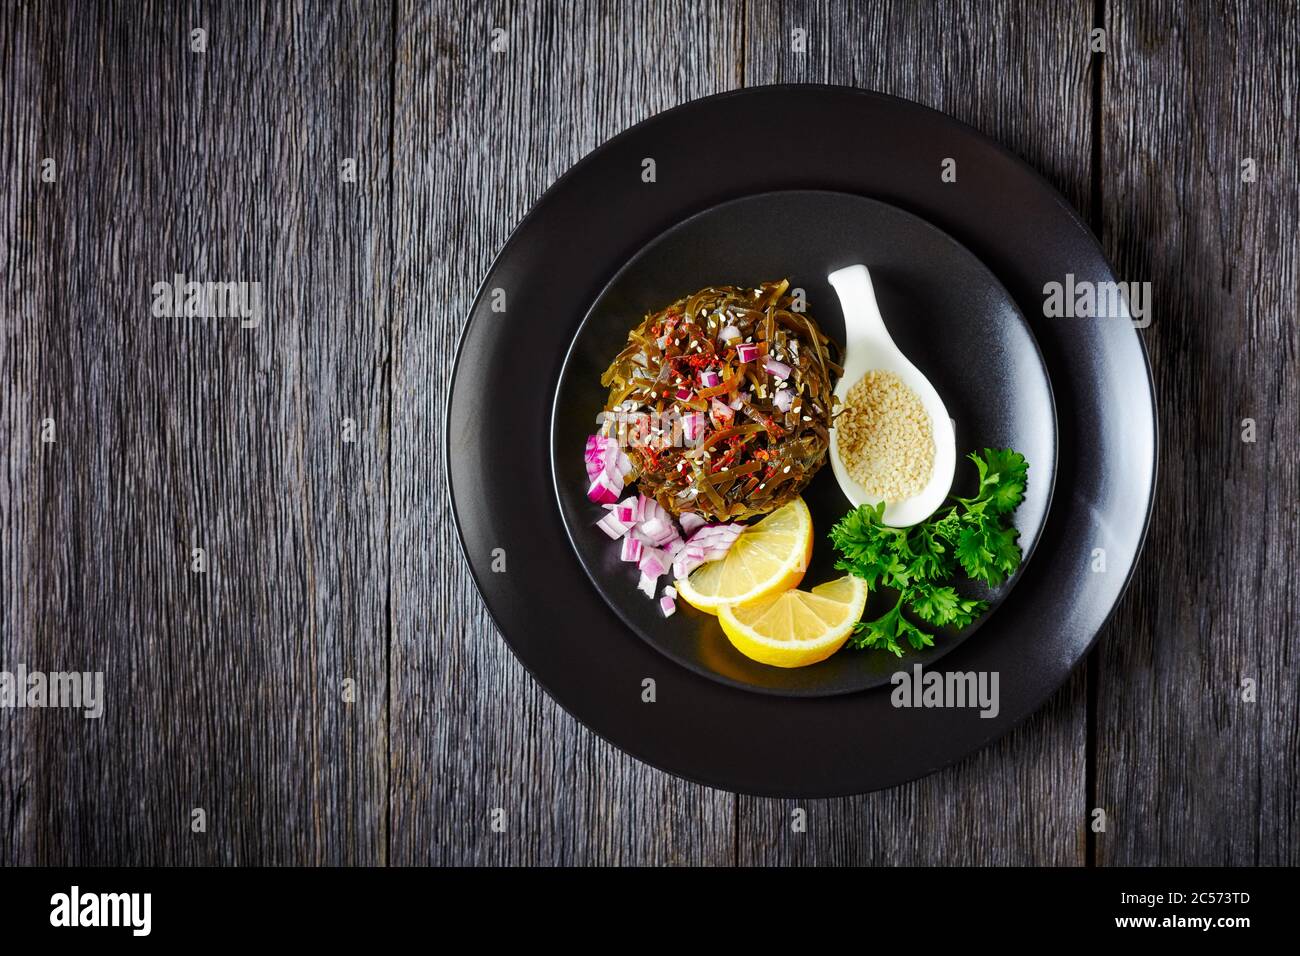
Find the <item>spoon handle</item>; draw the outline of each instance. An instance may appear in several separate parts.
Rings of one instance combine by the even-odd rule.
[[[835,289],[840,300],[846,327],[846,356],[869,354],[888,355],[897,354],[898,350],[887,330],[877,302],[869,270],[865,265],[855,264],[828,274],[828,280]]]

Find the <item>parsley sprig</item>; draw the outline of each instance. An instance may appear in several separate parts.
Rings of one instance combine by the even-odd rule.
[[[893,528],[883,524],[884,504],[859,506],[835,525],[829,536],[841,555],[835,566],[865,580],[870,588],[887,587],[899,594],[894,607],[876,620],[859,622],[849,643],[850,647],[884,649],[902,657],[905,643],[917,650],[933,645],[934,637],[903,614],[905,608],[927,625],[966,627],[989,608],[986,601],[962,597],[951,585],[943,583],[956,577],[959,569],[969,578],[996,587],[1020,566],[1022,554],[1010,515],[1024,499],[1028,466],[1023,456],[1010,449],[985,449],[983,455],[973,452],[967,456],[976,465],[980,484],[973,498],[954,496],[928,520],[909,528]]]

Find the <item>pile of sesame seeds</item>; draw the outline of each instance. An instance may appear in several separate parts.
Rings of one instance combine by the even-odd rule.
[[[887,501],[896,501],[918,494],[928,482],[933,468],[935,448],[930,418],[918,396],[893,371],[873,370],[864,375],[847,393],[843,410],[835,421],[839,457],[848,473],[870,497]]]

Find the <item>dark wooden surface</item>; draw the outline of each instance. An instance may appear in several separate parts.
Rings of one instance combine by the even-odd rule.
[[[408,4],[9,4],[0,9],[0,432],[0,668],[105,670],[110,702],[102,721],[63,711],[0,711],[0,863],[1021,863],[1300,863],[1300,713],[1297,709],[1297,370],[1299,21],[1260,8],[1117,2],[1064,4],[680,2],[633,4]],[[1123,278],[1153,282],[1156,314],[1146,333],[1161,402],[1162,483],[1146,559],[1090,662],[1039,713],[997,744],[924,781],[862,798],[806,802],[808,833],[790,832],[791,802],[741,797],[682,782],[630,759],[578,725],[533,683],[495,633],[461,559],[443,487],[441,418],[453,343],[477,283],[515,224],[555,177],[614,133],[668,106],[741,85],[819,80],[885,90],[943,109],[999,139],[1044,173],[1094,225]],[[262,281],[269,315],[255,332],[223,320],[154,319],[149,287],[174,273]],[[1087,49],[1095,22],[1110,28],[1104,57]],[[1088,835],[1090,808],[1106,809],[1106,832]],[[206,575],[188,570],[196,543],[210,558]],[[190,52],[188,32],[207,28],[208,52]],[[56,419],[57,442],[40,442],[40,420]],[[1241,442],[1241,419],[1257,420],[1258,441]],[[1241,183],[1241,160],[1256,159],[1258,181]],[[57,160],[57,182],[40,181],[43,158]],[[807,30],[807,53],[790,51],[794,28]],[[191,810],[202,807],[208,831],[192,833]],[[352,158],[358,181],[342,182],[339,163]],[[1257,700],[1242,701],[1241,679],[1257,682]]]

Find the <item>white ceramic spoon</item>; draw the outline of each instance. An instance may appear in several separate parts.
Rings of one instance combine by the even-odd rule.
[[[833,392],[844,402],[849,389],[871,370],[891,371],[917,394],[929,416],[935,447],[934,463],[929,481],[921,491],[912,497],[886,502],[883,521],[890,526],[907,527],[923,521],[941,505],[950,491],[955,469],[955,440],[952,421],[941,398],[931,383],[896,346],[889,334],[880,313],[868,268],[859,264],[837,270],[827,277],[840,299],[846,327],[844,373]],[[833,471],[845,495],[855,507],[864,504],[877,504],[881,499],[872,497],[848,474],[839,457],[836,430],[832,428],[830,434],[830,457]]]

